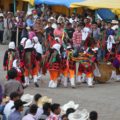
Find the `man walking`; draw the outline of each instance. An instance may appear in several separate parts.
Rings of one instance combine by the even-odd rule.
[[[12,29],[13,25],[12,20],[12,13],[8,12],[6,18],[4,18],[4,29],[3,40],[3,44],[7,44],[11,41],[12,33]]]

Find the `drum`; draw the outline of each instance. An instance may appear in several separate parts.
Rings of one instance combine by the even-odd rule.
[[[112,63],[111,65],[107,65],[106,63],[99,63],[97,64],[100,74],[102,75],[99,77],[95,77],[95,81],[96,81],[100,83],[105,83],[110,80],[112,73],[113,70],[115,70],[113,66],[112,67]]]

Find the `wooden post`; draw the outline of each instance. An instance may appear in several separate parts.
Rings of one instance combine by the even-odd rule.
[[[17,27],[16,39],[16,47],[18,47],[18,43],[19,33],[19,28]]]
[[[78,72],[79,66],[80,63],[78,62],[76,62],[76,67],[75,80],[77,81]]]

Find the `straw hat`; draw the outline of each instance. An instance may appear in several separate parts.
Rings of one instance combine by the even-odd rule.
[[[12,15],[13,13],[9,11],[8,10],[7,15]]]
[[[113,31],[114,30],[116,30],[120,27],[117,25],[116,25],[112,26]]]
[[[48,18],[51,20],[55,20],[55,18],[53,17]]]
[[[6,96],[6,97],[2,99],[2,103],[6,103],[9,102],[10,98],[11,97]]]
[[[43,97],[39,99],[37,105],[39,106],[37,107],[41,107],[46,103],[52,103],[52,99],[46,96],[43,96]]]
[[[21,98],[22,102],[23,101],[27,103],[23,105],[25,106],[28,106],[32,104],[34,96],[29,94],[24,94]]]
[[[111,24],[112,23],[113,24],[117,24],[120,23],[116,20],[112,20]]]
[[[88,120],[89,116],[89,114],[87,110],[83,109],[82,111],[77,110],[76,112],[70,114],[68,117],[69,120]]]
[[[30,30],[30,27],[28,26],[25,28],[28,30]]]
[[[67,109],[72,108],[76,110],[78,109],[79,105],[80,104],[75,104],[75,102],[73,101],[69,101],[69,102],[62,106],[61,107],[61,111],[64,115],[66,113]]]
[[[64,17],[60,16],[59,16],[57,20],[58,23],[65,23],[65,21]]]
[[[47,20],[50,22],[52,20],[56,21],[57,20],[53,17],[51,17]]]

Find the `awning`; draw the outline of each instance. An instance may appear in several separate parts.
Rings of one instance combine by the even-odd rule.
[[[32,5],[34,5],[34,0],[21,0],[27,2]]]
[[[77,2],[82,2],[86,0],[35,0],[35,4],[43,4],[52,5],[65,6],[69,8],[71,4]]]
[[[70,5],[70,7],[81,7],[81,6],[85,7],[89,7],[95,9],[99,8],[103,8],[116,9],[120,9],[120,0],[84,0],[86,1],[79,2],[75,2]]]

